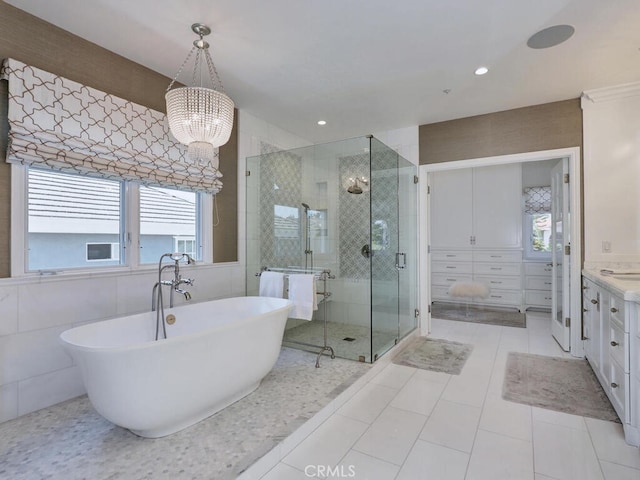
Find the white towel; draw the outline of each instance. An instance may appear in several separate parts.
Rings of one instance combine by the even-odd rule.
[[[315,276],[310,274],[289,274],[289,293],[288,297],[293,303],[293,307],[289,315],[290,318],[295,318],[307,320],[312,320],[313,310],[317,310],[316,287]]]
[[[259,296],[283,298],[284,288],[284,274],[279,272],[262,271],[260,277],[259,292]]]

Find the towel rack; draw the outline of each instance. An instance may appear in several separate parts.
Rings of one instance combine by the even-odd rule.
[[[263,271],[270,271],[283,273],[287,279],[290,274],[313,274],[317,280],[321,281],[323,285],[322,291],[317,291],[316,294],[323,297],[318,303],[324,302],[332,295],[327,288],[327,280],[336,278],[329,269],[324,269],[314,268],[310,269],[298,267],[262,267],[261,272],[256,273],[255,276],[260,276]],[[309,343],[290,340],[283,340],[288,343],[307,346],[320,349],[315,364],[316,368],[320,368],[320,358],[326,350],[330,353],[330,357],[335,360],[335,354],[333,348],[328,345],[327,334],[327,306],[325,302],[323,315],[323,327],[324,341],[323,345],[318,345]]]

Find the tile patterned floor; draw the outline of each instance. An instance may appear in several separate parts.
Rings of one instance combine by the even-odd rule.
[[[82,479],[100,480],[183,479],[223,480],[236,478],[240,472],[281,443],[361,377],[372,369],[369,365],[342,359],[326,359],[321,368],[314,368],[316,355],[284,347],[274,368],[265,378],[257,390],[218,413],[188,428],[169,436],[156,439],[143,439],[107,421],[96,413],[85,396],[55,405],[0,425],[0,479],[12,480],[59,479],[69,480]]]
[[[528,314],[526,329],[439,320],[433,319],[433,337],[474,344],[474,350],[461,375],[453,376],[383,362],[384,356],[359,389],[312,431],[281,452],[281,460],[268,471],[260,461],[242,476],[242,480],[301,480],[311,478],[350,478],[365,480],[485,480],[640,480],[640,450],[624,443],[621,425],[532,407],[502,400],[501,391],[507,352],[514,351],[566,357],[550,336],[550,318],[542,314]]]

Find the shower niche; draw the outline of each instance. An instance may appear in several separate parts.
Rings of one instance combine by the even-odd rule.
[[[318,307],[311,320],[288,319],[283,345],[319,352],[326,343],[338,357],[372,363],[416,327],[417,289],[417,187],[414,182],[417,167],[371,135],[347,140],[283,151],[265,143],[260,144],[261,155],[247,158],[247,295],[258,295],[260,272],[265,269],[319,274],[330,271],[330,279],[317,286],[320,291],[325,286],[330,295],[318,295]]]

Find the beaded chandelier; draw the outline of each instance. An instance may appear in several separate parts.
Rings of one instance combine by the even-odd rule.
[[[202,38],[212,32],[208,26],[197,23],[190,27],[200,37],[192,43],[194,45],[169,86],[165,95],[169,127],[176,140],[188,146],[188,158],[191,163],[198,165],[210,165],[218,170],[218,157],[214,149],[223,145],[229,140],[233,124],[234,110],[234,102],[225,93],[220,79],[209,52],[209,43]],[[195,58],[191,86],[171,88],[195,52]],[[208,83],[203,81],[208,73]]]

